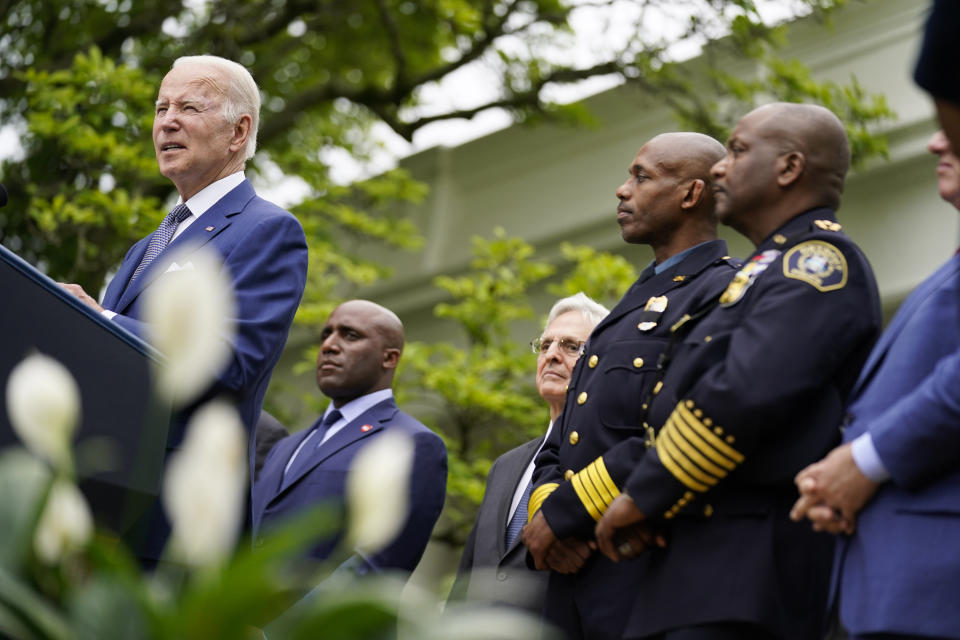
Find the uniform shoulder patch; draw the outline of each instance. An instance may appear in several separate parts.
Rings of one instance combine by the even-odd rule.
[[[818,290],[825,292],[840,289],[846,285],[848,271],[846,259],[840,250],[830,243],[819,240],[811,240],[799,244],[787,250],[782,261],[784,276],[806,282]]]

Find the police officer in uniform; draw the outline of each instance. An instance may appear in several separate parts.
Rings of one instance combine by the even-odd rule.
[[[835,445],[845,400],[878,333],[881,320],[878,294],[870,265],[834,218],[849,163],[849,147],[842,124],[831,112],[818,106],[778,103],[756,109],[741,120],[729,138],[726,157],[713,167],[719,219],[750,239],[757,248],[704,317],[679,325],[672,363],[650,408],[649,422],[657,432],[652,448],[630,443],[591,464],[581,474],[595,479],[594,486],[605,490],[597,507],[605,512],[595,531],[600,550],[614,561],[639,555],[645,563],[624,637],[675,640],[779,638],[802,640],[821,637],[833,542],[787,517],[796,495],[792,475]]]
[[[711,137],[695,133],[666,133],[653,138],[640,149],[628,171],[629,178],[617,189],[619,222],[624,241],[651,245],[655,258],[607,317],[593,331],[572,376],[562,414],[539,455],[529,513],[539,510],[524,535],[537,569],[551,569],[545,611],[548,620],[565,630],[570,638],[617,638],[633,603],[630,591],[639,576],[633,563],[615,564],[589,548],[600,511],[583,505],[580,497],[591,490],[574,474],[626,438],[643,435],[644,404],[658,377],[658,359],[667,345],[670,326],[688,312],[717,297],[733,277],[737,264],[727,257],[725,243],[718,238],[709,170],[724,154],[724,147]]]

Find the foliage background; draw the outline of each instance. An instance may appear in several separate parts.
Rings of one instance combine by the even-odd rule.
[[[847,123],[856,161],[886,151],[885,143],[869,127],[891,115],[881,97],[865,95],[855,81],[843,86],[815,81],[802,63],[777,57],[786,30],[766,24],[751,0],[697,0],[685,4],[689,12],[677,12],[668,0],[634,0],[636,20],[623,44],[587,61],[570,58],[572,6],[558,0],[225,0],[159,3],[142,0],[0,0],[0,124],[16,128],[25,153],[0,160],[0,177],[9,190],[12,205],[0,210],[0,241],[59,280],[73,281],[97,292],[132,242],[153,230],[174,196],[168,182],[156,173],[150,137],[153,101],[158,83],[175,56],[202,52],[226,56],[247,65],[260,85],[264,101],[258,154],[247,170],[267,180],[279,173],[299,176],[309,188],[303,200],[291,207],[306,229],[311,259],[307,293],[297,317],[298,329],[315,345],[319,328],[332,306],[391,273],[374,259],[378,246],[422,250],[421,231],[402,213],[423,200],[426,188],[398,168],[344,185],[330,177],[339,152],[364,164],[383,151],[382,128],[408,140],[431,122],[471,116],[491,108],[507,109],[515,121],[533,126],[549,120],[584,126],[591,118],[579,105],[551,102],[552,88],[609,73],[671,107],[680,125],[724,138],[731,124],[754,103],[777,99],[818,101],[833,109]],[[435,280],[447,299],[435,313],[456,326],[462,337],[457,343],[410,344],[404,357],[400,401],[415,394],[431,407],[422,418],[445,436],[451,455],[448,510],[436,535],[455,545],[466,534],[490,461],[505,449],[539,433],[548,417],[532,386],[533,361],[508,332],[512,319],[535,317],[529,294],[551,282],[558,297],[582,289],[610,306],[633,278],[633,266],[583,247],[566,247],[563,260],[538,259],[527,243],[498,232],[475,242],[471,271]],[[422,103],[427,88],[473,62],[482,62],[492,78],[487,97],[471,107],[438,109]],[[776,4],[826,22],[843,0],[783,0]],[[672,56],[676,43],[710,43],[695,64],[677,64]],[[732,57],[753,61],[752,74],[731,75],[722,63]],[[317,347],[306,348],[303,369],[310,369]],[[283,406],[269,407],[283,417]]]

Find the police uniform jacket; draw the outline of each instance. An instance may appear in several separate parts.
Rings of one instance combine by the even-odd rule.
[[[554,532],[559,538],[574,537],[591,538],[600,512],[580,500],[586,491],[579,479],[571,483],[565,481],[624,439],[643,435],[644,405],[659,375],[658,359],[668,343],[671,325],[689,311],[718,296],[733,277],[738,263],[727,256],[724,240],[714,240],[698,246],[680,262],[651,277],[642,274],[608,315],[592,332],[572,373],[563,411],[538,456],[529,511],[531,515],[540,507]]]
[[[592,538],[599,511],[580,500],[590,490],[579,480],[565,481],[622,441],[642,435],[646,401],[661,374],[657,363],[669,340],[670,326],[692,310],[717,297],[731,280],[739,263],[726,256],[726,244],[720,239],[696,247],[676,264],[655,275],[649,266],[604,320],[594,329],[572,374],[564,409],[537,460],[536,489],[531,498],[531,514],[540,506],[554,533],[560,537]],[[572,575],[550,574],[544,613],[548,620],[566,632],[569,638],[617,639],[633,605],[634,584],[643,578],[639,560],[614,563],[595,553],[581,570]]]
[[[671,363],[650,408],[649,421],[657,437],[648,449],[640,438],[632,438],[579,472],[593,508],[603,512],[615,496],[625,490],[652,524],[666,533],[668,547],[643,553],[645,579],[635,585],[636,606],[625,629],[624,637],[641,637],[672,628],[716,621],[758,622],[783,638],[819,638],[828,585],[833,539],[787,517],[797,494],[791,480],[800,469],[823,456],[838,441],[843,406],[881,325],[878,291],[870,266],[858,248],[841,231],[832,210],[815,209],[796,216],[762,242],[726,288],[715,307],[698,322],[681,325]]]

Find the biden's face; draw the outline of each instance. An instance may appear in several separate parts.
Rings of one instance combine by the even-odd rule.
[[[164,77],[157,97],[153,127],[153,140],[160,172],[174,183],[185,201],[206,186],[232,172],[237,162],[237,152],[233,127],[224,119],[223,110],[225,79],[220,77],[217,71],[201,65],[188,64],[175,67]]]

